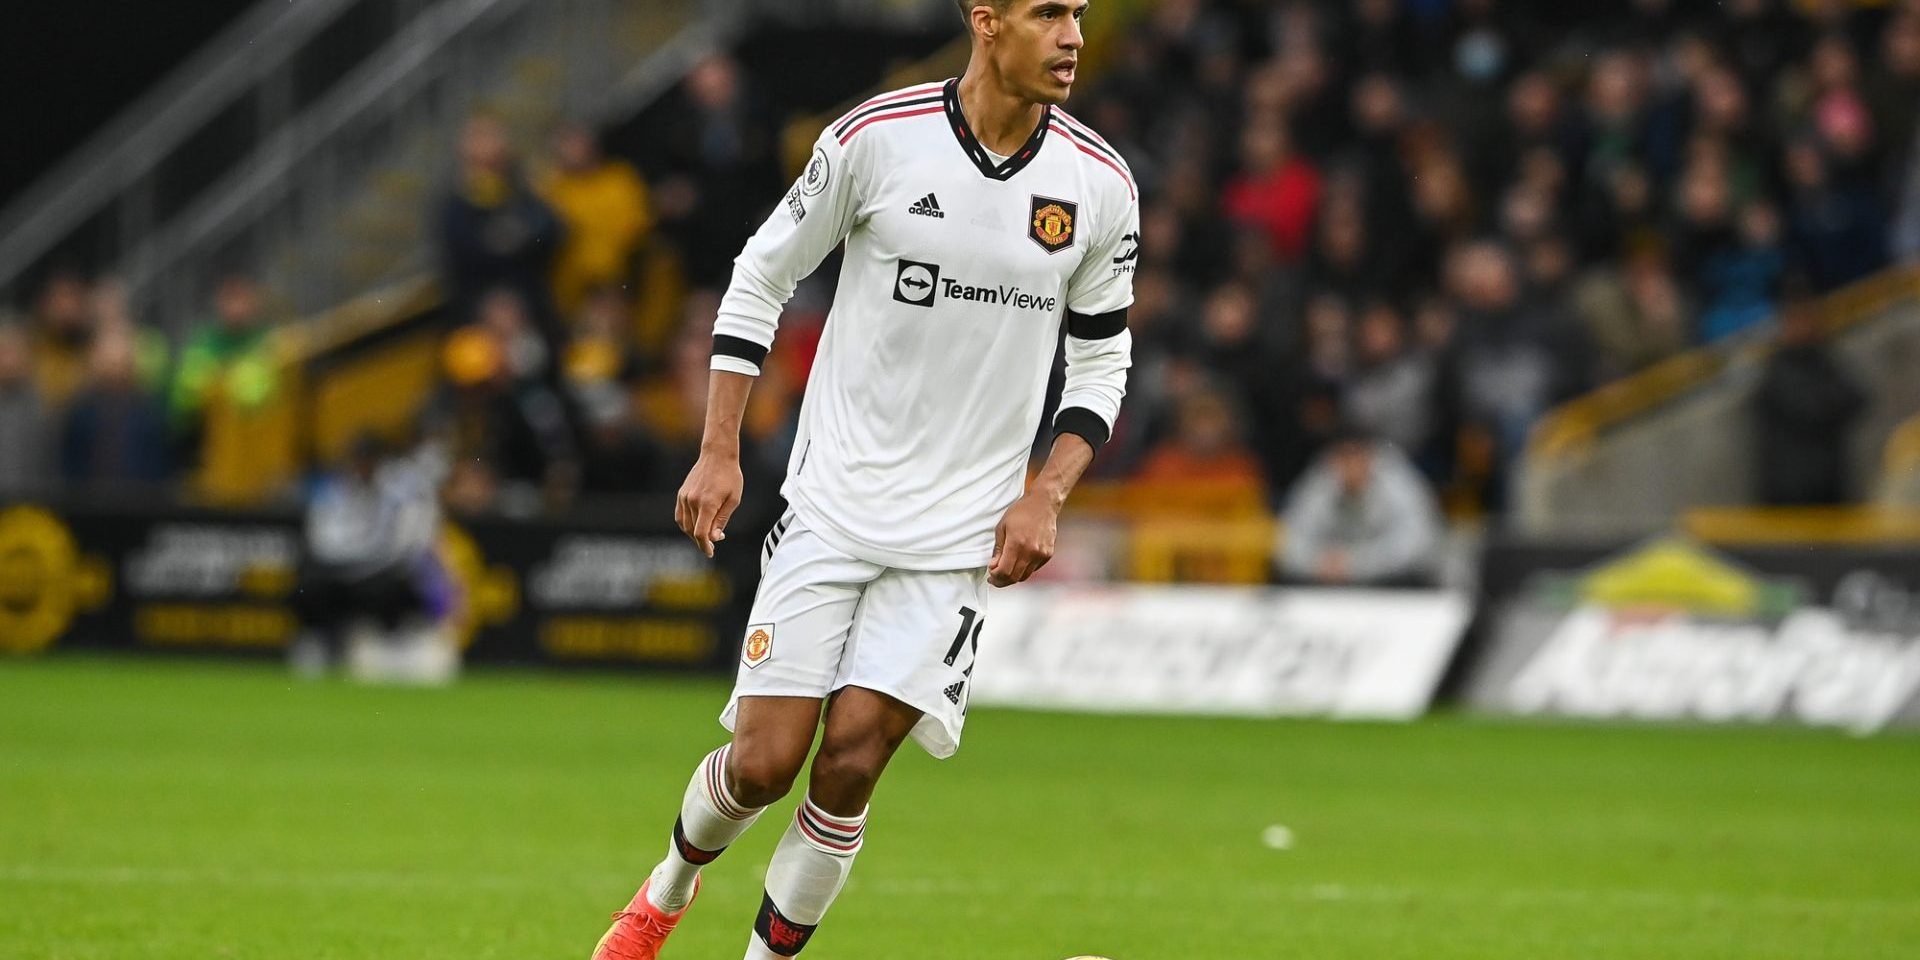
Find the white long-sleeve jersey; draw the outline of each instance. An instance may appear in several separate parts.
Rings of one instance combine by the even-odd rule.
[[[1053,429],[1082,435],[1097,448],[1108,437],[1124,395],[1132,341],[1125,324],[1138,248],[1137,189],[1119,153],[1062,110],[1048,107],[1031,138],[1011,158],[994,158],[975,139],[959,106],[957,79],[899,90],[864,103],[826,129],[800,179],[742,252],[716,322],[712,368],[756,376],[794,287],[844,240],[846,247],[838,288],[807,388],[782,494],[826,542],[853,556],[902,569],[967,569],[989,563],[998,520],[1021,494],[1061,325],[1066,324],[1066,383]]]

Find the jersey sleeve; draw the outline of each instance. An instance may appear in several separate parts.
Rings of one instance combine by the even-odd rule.
[[[1128,197],[1126,203],[1068,282],[1065,386],[1054,422],[1055,434],[1076,433],[1097,450],[1110,436],[1126,391],[1126,373],[1131,364],[1131,335],[1126,326],[1127,310],[1133,301],[1132,280],[1138,257],[1139,218],[1137,202]]]
[[[828,131],[821,135],[805,170],[736,259],[732,280],[722,300],[715,323],[711,369],[757,376],[773,341],[782,310],[796,288],[853,229],[861,201],[860,179],[849,152]]]

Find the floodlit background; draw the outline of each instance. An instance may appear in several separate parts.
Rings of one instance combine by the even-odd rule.
[[[1909,957],[1920,928],[1920,8],[1914,0],[1093,0],[1072,112],[1124,155],[1142,191],[1130,392],[1120,423],[1062,517],[1060,555],[986,611],[965,750],[946,764],[904,754],[874,801],[874,839],[810,953],[843,958],[1708,958]],[[711,563],[672,527],[671,497],[698,453],[713,316],[737,251],[795,178],[821,128],[877,92],[959,74],[967,49],[951,0],[219,0],[148,6],[78,0],[0,16],[0,957],[582,957],[663,847],[687,770],[713,746],[808,372],[835,293],[833,256],[790,302],[744,425],[745,502]],[[730,957],[743,945],[776,831],[759,830],[716,866],[671,955]]]

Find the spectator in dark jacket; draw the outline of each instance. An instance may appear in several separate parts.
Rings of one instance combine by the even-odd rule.
[[[1701,284],[1706,300],[1706,309],[1700,323],[1702,340],[1712,342],[1742,331],[1766,319],[1773,312],[1773,301],[1785,263],[1779,244],[1780,227],[1777,214],[1765,202],[1754,202],[1741,213],[1739,228],[1740,242],[1737,247],[1719,252],[1708,258],[1702,271]]]
[[[636,152],[652,161],[647,168],[660,179],[659,206],[664,228],[684,253],[690,281],[697,286],[724,286],[731,272],[732,260],[762,218],[766,204],[776,200],[786,184],[777,161],[777,133],[781,126],[763,110],[749,77],[732,58],[718,53],[693,66],[678,97],[666,101],[658,125],[636,132]]]
[[[487,291],[504,286],[520,296],[554,347],[558,342],[548,282],[551,265],[564,235],[561,223],[550,207],[531,189],[517,168],[503,123],[489,114],[477,114],[468,120],[460,145],[461,161],[456,181],[440,201],[437,218],[443,270],[457,317],[470,317]]]
[[[1816,303],[1799,298],[1784,308],[1780,345],[1768,360],[1754,400],[1761,502],[1770,505],[1819,505],[1840,503],[1847,498],[1847,455],[1851,431],[1866,407],[1866,396],[1824,342],[1823,317]]]
[[[68,411],[62,443],[63,474],[68,484],[81,487],[118,488],[165,482],[170,466],[167,421],[163,404],[139,385],[133,343],[125,336],[104,336],[96,339],[91,358],[91,381],[73,400]]]
[[[516,515],[537,511],[543,503],[556,506],[570,498],[578,478],[578,440],[563,397],[545,373],[551,363],[539,338],[533,334],[524,304],[512,290],[498,288],[482,299],[477,321],[451,334],[443,350],[447,376],[423,411],[425,433],[447,447],[454,461],[456,486],[470,479],[463,464],[483,463],[490,481],[502,484],[500,508]]]
[[[1789,215],[1790,241],[1798,262],[1805,268],[1816,292],[1825,292],[1867,276],[1887,264],[1886,223],[1877,197],[1866,185],[1838,179],[1817,145],[1803,141],[1788,148],[1786,160],[1787,175],[1793,189]]]

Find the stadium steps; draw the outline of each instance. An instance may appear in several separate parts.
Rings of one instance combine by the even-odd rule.
[[[311,455],[326,458],[339,439],[363,428],[390,431],[410,419],[437,365],[436,346],[410,336],[330,365],[309,383],[300,374],[313,360],[433,311],[440,300],[423,274],[432,264],[432,204],[453,167],[459,126],[469,109],[486,109],[501,116],[523,156],[542,150],[553,124],[568,114],[570,94],[579,103],[597,103],[603,91],[568,86],[574,46],[555,42],[564,35],[549,31],[539,36],[512,36],[523,49],[505,51],[497,81],[472,95],[458,113],[427,115],[417,129],[399,131],[372,147],[383,155],[321,209],[309,211],[297,233],[256,251],[265,281],[279,289],[350,289],[370,292],[294,325],[283,339],[290,381],[303,384],[266,415],[220,420],[210,441],[224,451],[194,486],[225,501],[258,498],[284,488]],[[612,61],[601,65],[608,77],[624,83],[710,12],[696,0],[659,0],[618,6],[608,34],[614,38]],[[394,384],[396,376],[409,385],[403,390],[364,390],[368,384]],[[272,424],[280,440],[263,442],[264,424]]]
[[[1770,327],[1755,334],[1688,352],[1556,408],[1540,421],[1516,470],[1517,522],[1528,535],[1580,538],[1629,539],[1670,529],[1699,507],[1740,507],[1753,501],[1751,397],[1774,343]],[[1843,364],[1861,380],[1873,400],[1854,437],[1851,475],[1858,480],[1857,500],[1873,501],[1888,449],[1904,422],[1920,413],[1920,379],[1911,374],[1920,357],[1920,266],[1892,269],[1825,296],[1818,305],[1826,317],[1831,345]]]
[[[1880,473],[1875,492],[1875,503],[1884,509],[1920,510],[1920,413],[1915,413],[1892,431],[1883,450]]]
[[[431,265],[432,238],[428,225],[433,197],[452,168],[454,137],[461,117],[437,117],[436,128],[394,138],[384,159],[315,222],[317,237],[303,236],[272,250],[267,258],[273,272],[289,279],[307,275],[326,277],[330,285],[374,291],[298,325],[306,329],[290,332],[290,364],[304,364],[348,341],[310,334],[311,329],[335,326],[332,316],[353,315],[356,340],[418,318],[440,302],[422,272]],[[624,4],[609,31],[625,55],[623,84],[631,84],[657,63],[652,82],[690,66],[701,50],[724,45],[724,28],[707,21],[712,9],[697,0],[652,0],[644,4]],[[565,53],[535,51],[510,54],[497,84],[479,93],[475,102],[502,117],[517,148],[525,155],[541,150],[554,123],[568,114]],[[656,249],[643,259],[647,296],[635,311],[643,348],[663,352],[678,321],[682,276],[670,251]],[[346,417],[344,432],[360,425],[377,429],[397,421],[391,410],[368,411],[343,405],[328,415]],[[1117,32],[1145,6],[1142,0],[1114,0],[1113,14],[1102,16],[1102,29]],[[313,434],[313,398],[332,395],[325,378],[307,385],[303,433]],[[947,49],[938,69],[952,73],[965,58],[964,45]],[[385,361],[373,351],[352,361],[375,370]],[[378,382],[331,366],[325,377],[357,377],[359,383]],[[419,370],[419,363],[394,361],[394,369]],[[252,486],[272,485],[254,474]],[[409,400],[394,403],[410,415]],[[270,467],[282,471],[283,458]],[[324,441],[315,452],[326,455]],[[638,88],[656,89],[650,81]]]

